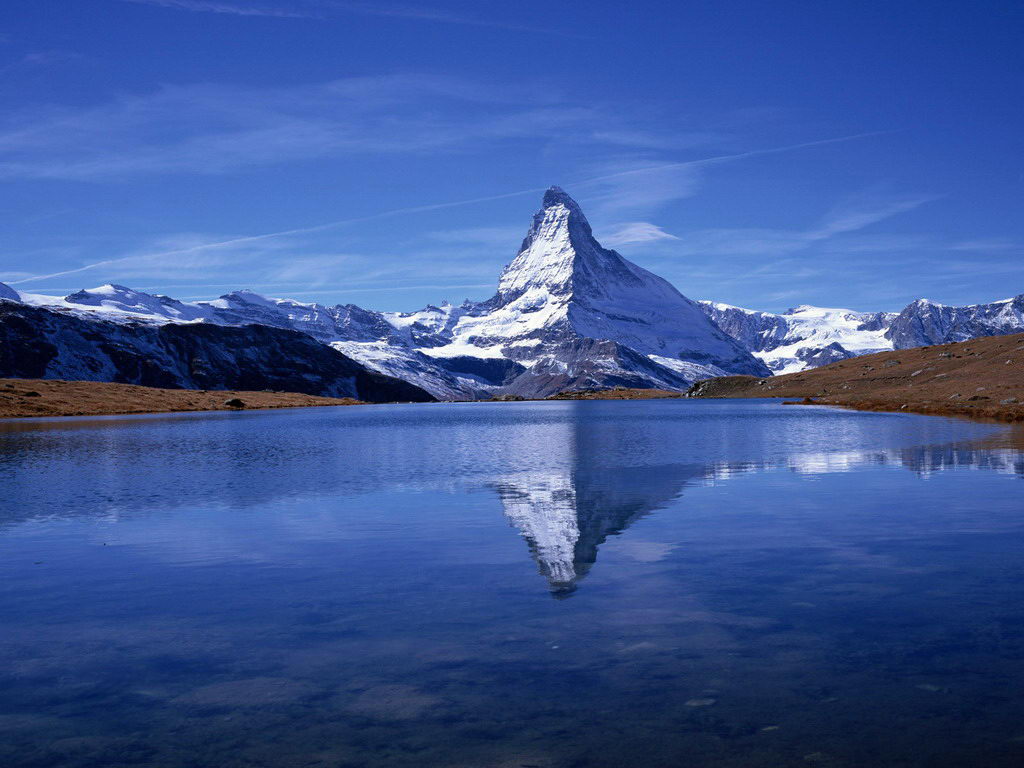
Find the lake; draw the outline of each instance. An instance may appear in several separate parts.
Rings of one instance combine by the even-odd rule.
[[[0,423],[0,766],[33,767],[533,767],[1021,766],[1024,758],[1024,441],[1007,427],[903,414],[861,413],[764,401],[640,401],[430,404]]]

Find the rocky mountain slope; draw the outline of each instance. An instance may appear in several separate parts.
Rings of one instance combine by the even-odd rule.
[[[259,325],[234,327],[203,323],[118,323],[100,319],[81,317],[5,300],[0,302],[0,377],[116,382],[154,387],[211,390],[274,390],[333,397],[349,397],[370,402],[425,401],[433,399],[427,392],[408,383],[374,372],[300,332]]]
[[[701,308],[725,331],[761,360],[776,374],[788,374],[875,352],[960,341],[985,336],[1024,332],[1024,295],[992,303],[958,307],[939,304],[925,299],[913,302],[899,313],[861,312],[845,309],[831,309],[803,305],[779,314],[756,311],[710,301],[700,301]]]
[[[427,307],[415,313],[380,313],[349,305],[330,306],[264,297],[249,291],[234,291],[214,301],[187,303],[110,284],[60,298],[23,294],[20,301],[75,320],[104,323],[102,333],[114,333],[112,325],[188,327],[257,325],[302,332],[376,372],[399,378],[444,399],[468,399],[500,394],[543,396],[568,388],[623,386],[684,389],[696,379],[731,373],[767,375],[768,369],[667,282],[598,244],[579,206],[560,188],[550,188],[516,257],[501,274],[496,294],[489,301]]]
[[[701,307],[721,328],[735,338],[776,373],[782,374],[827,364],[838,360],[891,348],[891,344],[885,336],[886,330],[895,317],[894,313],[866,313],[843,309],[830,309],[803,305],[779,314],[755,311],[709,301],[701,301]]]
[[[1024,294],[1012,298],[990,303],[958,307],[939,304],[923,298],[907,306],[890,324],[886,334],[895,349],[906,349],[914,347],[969,340],[981,336],[1014,334],[1024,331]]]
[[[117,327],[133,327],[139,339],[162,327],[260,327],[303,334],[378,374],[399,379],[440,399],[458,400],[507,395],[542,397],[564,391],[615,386],[683,391],[696,380],[731,374],[762,376],[799,371],[872,352],[1024,331],[1024,296],[984,305],[949,307],[921,299],[897,314],[800,306],[777,315],[718,303],[690,301],[664,280],[600,246],[577,203],[560,188],[549,188],[518,252],[500,276],[496,294],[486,301],[433,305],[412,313],[378,312],[350,304],[333,306],[266,297],[243,289],[210,301],[186,302],[110,284],[60,297],[21,294],[0,283],[0,304],[16,303],[93,324],[92,335],[118,337]],[[112,375],[116,366],[103,357],[90,368],[85,357],[65,350],[53,367],[99,375]],[[288,363],[288,344],[282,344],[274,378],[281,378]],[[298,366],[308,365],[308,348],[297,342]],[[169,338],[178,332],[168,330],[159,338]]]
[[[431,330],[443,344],[422,348],[423,353],[439,361],[469,357],[510,360],[520,366],[500,388],[503,393],[540,397],[568,388],[615,385],[678,388],[688,381],[726,371],[755,374],[766,369],[734,340],[709,321],[700,308],[664,280],[600,246],[579,206],[560,188],[550,188],[516,257],[502,272],[495,297],[485,302],[449,310],[446,317]]]

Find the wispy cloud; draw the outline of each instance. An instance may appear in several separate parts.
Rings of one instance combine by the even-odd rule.
[[[588,37],[575,32],[558,30],[513,22],[482,18],[424,6],[351,0],[293,0],[289,3],[283,2],[247,2],[220,0],[120,0],[129,3],[191,12],[253,17],[269,17],[303,19],[320,19],[348,15],[356,15],[478,27],[583,38]]]
[[[765,258],[787,256],[844,235],[852,234],[877,223],[914,209],[938,198],[934,195],[912,195],[883,199],[865,199],[843,203],[830,210],[813,226],[803,230],[760,228],[724,228],[697,230],[683,234],[681,245],[673,250],[682,255],[724,256]],[[870,250],[875,250],[893,241],[884,238],[871,246]]]
[[[273,6],[258,4],[242,4],[212,0],[120,0],[128,3],[153,6],[177,10],[243,16],[254,16],[288,18],[312,18],[314,14]]]
[[[24,70],[28,70],[82,60],[83,56],[74,52],[59,50],[49,50],[26,53],[16,60],[0,68],[0,76]]]
[[[427,232],[426,239],[448,244],[479,246],[490,246],[507,247],[516,242],[516,238],[522,236],[522,227],[479,227]]]
[[[388,210],[365,216],[333,221],[321,224],[255,235],[249,235],[205,242],[179,244],[172,248],[102,260],[72,268],[10,281],[11,285],[43,281],[140,260],[165,263],[173,257],[176,263],[183,258],[191,258],[211,252],[231,251],[240,247],[260,246],[269,242],[298,235],[305,235],[351,225],[414,213],[434,211],[541,193],[545,187],[534,188],[442,203],[434,203]],[[728,155],[721,155],[671,164],[671,167],[700,166],[738,160],[763,154],[796,150],[828,142],[812,142]],[[579,186],[625,176],[636,179],[643,170],[632,170],[578,181]],[[837,226],[832,217],[825,220],[819,229]],[[657,166],[645,170],[656,174],[666,166]],[[848,140],[852,137],[827,140],[831,142]],[[893,209],[895,204],[889,204],[886,208]]]
[[[829,239],[840,234],[857,231],[875,223],[914,209],[924,204],[939,199],[938,195],[918,195],[881,201],[871,199],[852,203],[848,202],[832,210],[826,215],[818,228],[804,233],[805,239],[809,242]]]
[[[593,169],[596,173],[593,177],[575,185],[579,190],[587,209],[597,219],[612,219],[624,216],[645,216],[653,213],[669,203],[690,197],[698,192],[702,183],[702,167],[698,164],[653,164],[649,159],[620,159],[607,162]]]
[[[315,158],[470,151],[496,143],[527,139],[543,143],[555,134],[567,140],[586,135],[592,122],[616,119],[594,108],[560,101],[549,93],[538,94],[523,86],[499,90],[460,79],[420,75],[392,75],[354,78],[304,86],[281,88],[248,88],[208,85],[171,86],[143,96],[126,96],[88,110],[56,107],[10,112],[0,117],[0,178],[115,179],[146,173],[226,173],[241,168]]]
[[[818,140],[672,162],[659,161],[644,157],[622,158],[608,161],[592,169],[592,176],[573,183],[573,188],[582,190],[589,209],[604,217],[615,217],[627,212],[634,214],[649,214],[671,202],[693,196],[700,188],[703,175],[709,168],[748,159],[821,147],[885,135],[886,131],[875,131]]]
[[[434,8],[411,5],[374,2],[359,2],[343,0],[311,0],[327,10],[373,16],[416,20],[469,26],[486,27],[534,33],[552,34],[576,37],[585,37],[576,33],[566,32],[534,26],[474,17]]]
[[[953,250],[975,252],[991,252],[1015,250],[1020,250],[1020,244],[1009,239],[1005,238],[986,238],[984,239],[979,239],[960,241],[951,244],[950,248]]]
[[[676,241],[680,238],[667,232],[659,226],[649,222],[629,222],[621,225],[616,229],[600,238],[602,243],[607,246],[614,247],[629,244],[647,243],[661,241]]]

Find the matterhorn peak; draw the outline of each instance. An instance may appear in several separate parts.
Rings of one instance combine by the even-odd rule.
[[[572,292],[575,278],[581,270],[588,271],[584,262],[616,261],[621,259],[613,252],[604,250],[594,238],[589,223],[577,203],[560,187],[552,186],[545,192],[540,210],[534,215],[532,224],[515,259],[506,267],[499,281],[499,296],[503,302],[514,300],[530,290],[542,288],[546,292],[556,295],[565,295]]]
[[[571,233],[592,239],[592,230],[578,203],[563,189],[557,185],[553,185],[546,190],[542,202],[542,209],[534,216],[535,228],[538,218],[545,219],[555,218],[576,232]]]

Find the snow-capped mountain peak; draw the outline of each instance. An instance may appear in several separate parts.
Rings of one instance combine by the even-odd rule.
[[[503,271],[495,297],[475,307],[467,307],[450,330],[451,346],[461,355],[492,357],[497,353],[529,368],[518,385],[525,394],[540,388],[597,385],[602,382],[629,383],[655,379],[649,386],[678,387],[680,382],[723,372],[765,374],[768,370],[705,317],[698,307],[664,280],[599,245],[581,208],[563,189],[549,188],[515,259]],[[435,357],[451,356],[443,346],[425,351]]]
[[[770,371],[668,282],[600,245],[579,205],[561,188],[553,187],[546,192],[519,251],[501,275],[496,293],[489,301],[433,305],[412,313],[375,312],[352,305],[329,306],[267,297],[248,290],[234,291],[211,301],[185,303],[111,284],[62,298],[21,295],[23,301],[80,317],[87,314],[121,323],[207,323],[232,326],[259,325],[300,331],[381,373],[401,378],[445,399],[475,398],[495,393],[541,396],[572,388],[618,385],[683,390],[696,379],[728,373],[767,375]]]
[[[516,257],[504,270],[499,280],[498,299],[501,304],[510,303],[532,289],[541,289],[555,295],[565,295],[572,292],[575,273],[584,266],[585,261],[594,261],[602,258],[602,250],[594,239],[590,225],[577,203],[559,187],[551,187],[544,195],[542,207],[535,215],[531,226]]]

